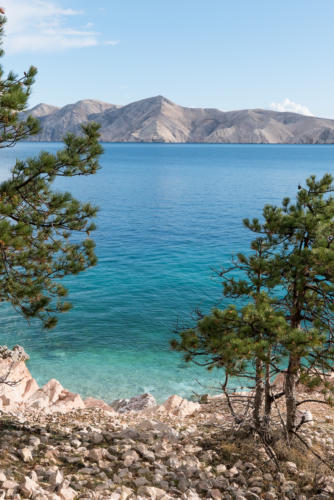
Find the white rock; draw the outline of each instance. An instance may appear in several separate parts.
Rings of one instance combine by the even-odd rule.
[[[9,480],[7,480],[3,482],[1,488],[5,490],[9,490],[18,488],[19,484],[15,481]]]
[[[140,486],[137,491],[137,493],[145,498],[155,500],[160,500],[163,496],[167,495],[165,491],[159,488],[148,486]]]
[[[46,395],[48,398],[50,404],[52,404],[56,402],[59,398],[60,394],[62,393],[64,389],[62,385],[55,379],[50,379],[41,389]]]
[[[38,484],[32,479],[27,476],[26,476],[20,486],[20,491],[24,494],[25,498],[31,498],[34,493],[38,490]]]
[[[181,499],[184,500],[201,500],[201,499],[195,491],[191,489],[189,489],[182,495]]]
[[[76,448],[79,448],[81,445],[82,444],[80,440],[76,439],[75,438],[72,442],[71,440],[71,445]]]
[[[5,346],[0,346],[0,377],[5,379],[9,382],[15,382],[15,385],[0,384],[0,409],[3,409],[7,411],[29,398],[38,388],[38,384],[32,377],[25,363],[25,362],[29,357],[21,346],[15,346],[12,351]]]
[[[25,447],[19,450],[19,454],[22,458],[24,462],[29,462],[33,460],[32,454],[30,449]]]
[[[85,405],[80,395],[78,394],[72,393],[68,390],[64,389],[59,396],[57,400],[50,408],[50,412],[58,412],[65,413],[77,409],[84,409]]]
[[[38,437],[32,436],[29,440],[29,444],[34,447],[38,447],[39,446],[41,441],[40,440]]]
[[[96,462],[103,459],[105,455],[105,450],[102,448],[93,448],[95,449],[91,449],[88,454],[88,458]]]
[[[288,461],[284,463],[286,464],[285,465],[288,471],[293,474],[296,474],[298,471],[296,464],[293,462]]]
[[[135,462],[139,460],[139,455],[134,450],[130,450],[132,451],[127,452],[123,455],[124,465],[125,467],[129,467],[130,466]]]
[[[113,401],[110,405],[114,410],[120,413],[126,413],[132,411],[140,411],[151,407],[155,407],[157,403],[154,397],[150,393],[146,393],[127,399],[121,399]]]
[[[63,486],[58,490],[58,494],[62,500],[73,500],[77,494],[77,492],[73,489],[69,487],[65,486]]]
[[[296,421],[297,425],[300,424],[308,423],[309,424],[313,424],[313,416],[310,410],[300,411],[300,409],[297,413],[297,417]]]
[[[186,400],[177,395],[173,395],[166,400],[162,405],[168,413],[183,417],[190,415],[200,408],[200,404]]]
[[[90,397],[84,400],[85,407],[88,408],[98,408],[102,409],[108,413],[113,414],[115,414],[115,410],[109,405],[103,401],[103,400]]]
[[[58,487],[59,485],[63,483],[64,478],[62,472],[58,470],[54,471],[49,475],[49,484],[54,488]]]
[[[219,464],[216,468],[217,473],[220,474],[226,471],[226,466],[223,464]]]

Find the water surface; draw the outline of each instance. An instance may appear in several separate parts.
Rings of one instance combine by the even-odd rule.
[[[43,331],[37,321],[29,325],[6,305],[1,306],[0,314],[1,324],[0,343],[11,346],[17,343],[23,345],[31,357],[28,367],[41,385],[53,376],[71,390],[80,392],[84,396],[94,395],[109,400],[149,391],[161,401],[174,392],[188,397],[194,392],[206,392],[198,384],[197,379],[206,386],[219,385],[219,372],[208,373],[201,368],[186,366],[180,356],[170,351],[169,342],[178,318],[188,320],[191,312],[197,307],[207,311],[221,300],[221,287],[212,277],[212,269],[227,264],[232,254],[247,250],[251,235],[242,225],[242,218],[260,216],[264,203],[279,203],[284,196],[294,196],[299,183],[312,173],[319,175],[334,171],[334,146],[256,145],[173,145],[151,144],[105,144],[105,153],[101,162],[102,168],[95,177],[57,180],[58,189],[70,189],[80,200],[88,200],[100,206],[95,235],[99,265],[82,274],[66,280],[73,306],[72,311],[60,317],[58,326],[51,332]],[[60,144],[21,143],[15,149],[1,150],[0,180],[4,180],[15,159],[33,155],[44,149],[54,152]]]

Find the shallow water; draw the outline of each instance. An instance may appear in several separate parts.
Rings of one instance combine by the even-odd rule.
[[[149,144],[105,144],[105,153],[101,162],[102,168],[94,178],[76,178],[57,181],[57,188],[71,190],[79,199],[91,201],[99,206],[98,229],[94,235],[97,244],[98,266],[66,281],[74,308],[60,317],[57,327],[51,332],[43,331],[37,321],[29,325],[6,305],[2,305],[0,316],[2,326],[0,343],[11,346],[17,343],[23,345],[31,357],[29,367],[40,384],[55,376],[64,386],[85,396],[92,395],[109,400],[149,391],[161,401],[173,392],[188,397],[194,392],[208,392],[199,386],[197,380],[206,386],[218,385],[220,377],[219,371],[208,373],[201,368],[185,365],[180,356],[170,351],[169,342],[178,318],[188,320],[191,313],[198,306],[205,312],[221,300],[221,286],[212,279],[212,269],[226,264],[233,253],[247,250],[251,235],[242,225],[242,218],[259,216],[264,203],[278,203],[286,195],[294,196],[298,184],[311,174],[333,173],[334,146],[254,145],[171,145]],[[42,149],[56,150],[60,144],[22,143],[12,150],[1,150],[0,180],[4,180],[16,157],[22,158],[36,154]]]

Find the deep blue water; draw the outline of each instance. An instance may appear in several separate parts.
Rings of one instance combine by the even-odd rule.
[[[148,144],[105,144],[105,153],[101,161],[102,168],[95,177],[67,179],[57,182],[57,188],[70,190],[82,200],[89,200],[99,206],[98,229],[94,234],[99,262],[96,267],[67,280],[73,309],[59,318],[58,326],[51,332],[43,331],[37,321],[29,325],[5,304],[0,311],[1,329],[0,343],[11,346],[17,343],[23,345],[31,357],[29,368],[41,384],[54,377],[71,390],[78,391],[84,396],[93,395],[109,400],[149,391],[161,400],[174,393],[189,397],[193,391],[203,392],[196,380],[206,385],[218,385],[220,372],[207,373],[204,369],[185,365],[180,357],[169,350],[169,341],[178,318],[188,320],[191,313],[198,306],[206,312],[221,300],[221,287],[212,277],[212,269],[227,264],[232,254],[247,250],[251,235],[242,225],[242,218],[260,216],[264,203],[279,203],[284,196],[294,196],[298,185],[310,174],[322,175],[326,172],[334,172],[334,146],[256,145],[170,145]],[[43,149],[55,151],[60,144],[23,143],[10,150],[1,150],[0,180],[5,180],[15,159],[33,155]]]

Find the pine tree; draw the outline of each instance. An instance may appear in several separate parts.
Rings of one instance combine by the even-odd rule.
[[[288,353],[285,386],[286,410],[286,422],[289,433],[296,427],[296,411],[298,404],[295,384],[302,382],[311,388],[322,387],[330,404],[333,387],[328,378],[333,366],[334,356],[333,334],[334,319],[334,199],[330,194],[333,190],[333,177],[327,173],[318,182],[313,175],[306,182],[306,187],[299,186],[296,202],[292,203],[288,198],[284,199],[281,207],[267,206],[263,210],[264,222],[261,226],[256,220],[251,224],[246,220],[246,225],[254,232],[263,234],[272,250],[271,277],[276,280],[279,288],[276,303],[284,315],[289,325],[289,329],[284,340],[284,346]]]
[[[17,162],[12,169],[10,178],[0,185],[0,301],[7,301],[27,318],[38,317],[42,319],[44,326],[49,328],[55,326],[57,313],[67,311],[71,306],[65,299],[68,290],[59,282],[65,276],[78,273],[95,264],[94,243],[89,237],[73,238],[74,233],[89,234],[95,227],[91,219],[96,216],[97,209],[89,203],[81,203],[68,192],[62,193],[52,190],[52,185],[57,177],[87,176],[96,173],[99,167],[98,159],[103,151],[99,143],[98,124],[90,123],[82,127],[82,134],[77,137],[71,134],[64,139],[65,147],[54,155],[46,152],[41,152],[37,157]],[[37,70],[33,66],[21,78],[11,72],[6,76],[0,66],[0,148],[10,147],[38,132],[39,128],[38,121],[30,116],[24,118],[28,100]],[[4,15],[0,15],[0,39],[2,44],[6,19]]]
[[[228,389],[234,378],[245,379],[244,386],[252,391],[253,423],[256,430],[264,430],[269,427],[272,405],[275,398],[282,397],[272,393],[271,376],[280,372],[279,365],[286,354],[279,341],[286,336],[287,324],[283,314],[275,309],[269,293],[276,283],[270,281],[269,253],[264,238],[258,238],[252,242],[250,255],[238,254],[232,265],[218,273],[223,280],[223,294],[234,300],[235,304],[227,306],[224,310],[213,309],[211,314],[201,317],[195,327],[179,332],[181,339],[172,341],[172,346],[175,350],[186,352],[185,359],[207,367],[210,371],[214,368],[224,368],[223,390],[228,399],[230,409],[236,420],[240,419],[234,412]],[[245,305],[244,297],[248,301]]]
[[[186,352],[186,360],[205,358],[204,364],[210,368],[215,366],[225,368],[225,377],[236,376],[247,377],[254,381],[255,396],[253,402],[255,427],[266,426],[269,422],[272,402],[284,395],[286,403],[286,426],[289,433],[296,429],[296,409],[304,402],[297,399],[296,384],[302,383],[310,388],[321,388],[327,403],[332,404],[331,395],[334,388],[328,376],[332,369],[334,360],[334,318],[334,200],[330,193],[333,189],[333,179],[328,173],[318,182],[314,175],[307,179],[305,188],[299,187],[295,204],[288,199],[284,199],[281,207],[268,205],[263,208],[263,223],[256,219],[244,221],[245,226],[258,236],[252,243],[250,256],[239,254],[234,265],[219,274],[223,279],[224,295],[234,300],[236,304],[222,311],[216,310],[200,319],[194,328],[180,332],[181,340],[174,340],[172,345],[175,349]],[[272,375],[284,372],[285,380],[283,391],[274,394],[271,381]],[[251,300],[246,306],[236,308],[240,301]],[[264,412],[261,416],[264,395]],[[237,270],[239,275],[230,277]]]

